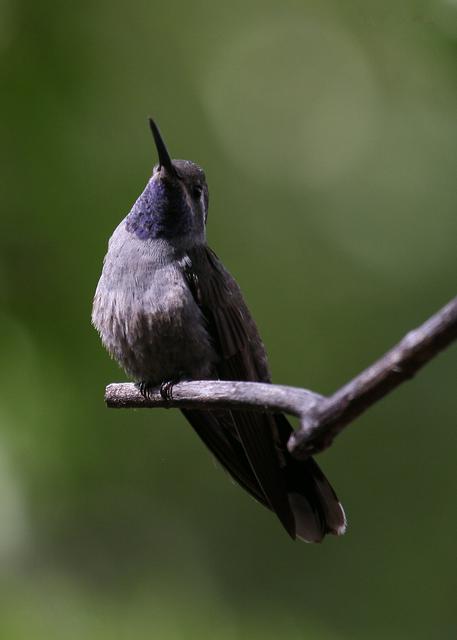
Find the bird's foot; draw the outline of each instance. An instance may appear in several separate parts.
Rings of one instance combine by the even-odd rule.
[[[136,384],[136,385],[140,393],[145,399],[149,399],[150,397],[150,393],[154,387],[155,386],[150,383],[146,381],[141,381],[137,383]]]
[[[173,386],[179,382],[182,378],[178,375],[177,377],[169,380],[164,381],[160,384],[159,389],[159,393],[163,400],[167,401],[171,401],[173,398]],[[141,381],[136,383],[136,385],[140,393],[145,399],[149,399],[153,390],[158,386],[147,381]]]
[[[172,394],[174,384],[175,384],[179,381],[175,379],[176,380],[170,380],[162,382],[160,386],[160,394],[163,399],[163,400],[170,401],[173,399],[173,392]]]

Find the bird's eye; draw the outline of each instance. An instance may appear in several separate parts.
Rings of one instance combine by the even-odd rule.
[[[194,185],[192,190],[193,196],[197,199],[199,199],[201,197],[202,191],[202,186],[200,185]]]

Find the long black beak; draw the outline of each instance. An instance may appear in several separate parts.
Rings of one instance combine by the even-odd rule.
[[[154,139],[158,154],[159,160],[159,165],[165,168],[165,170],[171,174],[175,174],[175,170],[168,152],[159,130],[153,119],[149,117],[149,123],[152,134]]]

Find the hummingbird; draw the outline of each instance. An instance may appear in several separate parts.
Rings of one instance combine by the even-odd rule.
[[[111,236],[93,301],[92,322],[108,352],[138,385],[142,394],[146,396],[151,388],[159,386],[167,394],[172,393],[172,385],[178,381],[211,379],[272,382],[266,352],[255,322],[247,307],[239,286],[207,243],[208,189],[204,171],[192,161],[172,159],[155,122],[148,119],[158,155],[158,161],[144,190]],[[342,535],[346,529],[345,513],[331,485],[312,457],[298,461],[288,452],[287,443],[293,429],[285,416],[246,410],[223,410],[185,409],[182,413],[209,450],[235,481],[256,500],[274,513],[290,537],[319,543],[326,534]]]

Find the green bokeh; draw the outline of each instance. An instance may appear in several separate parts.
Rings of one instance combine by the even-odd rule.
[[[457,168],[456,3],[452,0],[366,2],[329,0],[269,2],[69,2],[0,0],[2,202],[0,240],[0,522],[0,637],[9,640],[35,638],[311,638],[315,640],[456,637],[455,592],[456,481],[456,349],[450,349],[349,428],[320,460],[343,501],[350,521],[347,536],[314,546],[290,542],[273,517],[229,482],[176,411],[114,412],[103,407],[104,384],[125,377],[103,351],[89,321],[91,300],[110,233],[141,191],[156,159],[145,117],[155,116],[174,156],[189,158],[205,166],[210,188],[209,241],[242,286],[269,350],[275,380],[329,393],[368,364],[455,294],[457,230],[455,177]]]

